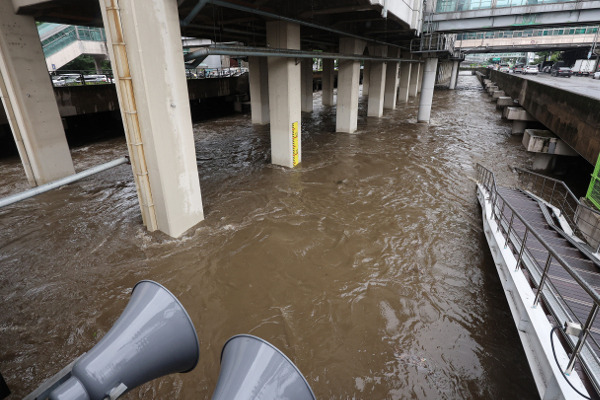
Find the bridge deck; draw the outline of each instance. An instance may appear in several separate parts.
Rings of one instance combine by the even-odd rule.
[[[506,188],[498,188],[498,191],[508,204],[512,206],[556,252],[567,262],[569,266],[579,274],[581,278],[596,290],[600,292],[600,269],[584,254],[550,226],[547,222],[537,201],[520,191]],[[561,298],[572,314],[584,325],[593,305],[592,299],[563,267],[555,259],[550,263],[548,279],[556,291],[557,297]],[[529,235],[526,244],[526,250],[536,262],[532,267],[537,269],[541,277],[549,254],[543,245],[533,235]],[[593,340],[589,342],[591,348],[595,351],[596,355],[600,355],[600,321],[596,320],[592,325],[591,334]],[[516,216],[513,220],[513,230],[519,238],[523,238],[525,230],[524,224]],[[505,207],[503,213],[506,220],[510,221],[512,214],[511,208]],[[500,199],[499,207],[504,206]],[[565,321],[556,321],[561,325]]]

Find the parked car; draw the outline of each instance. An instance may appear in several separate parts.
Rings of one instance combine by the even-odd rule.
[[[571,68],[564,66],[564,64],[556,63],[558,64],[556,64],[552,66],[551,75],[556,77],[561,76],[565,76],[569,78],[573,75]]]
[[[537,75],[539,71],[537,66],[529,65],[527,66],[525,66],[522,73],[525,74],[532,74]]]
[[[522,73],[524,68],[524,65],[522,64],[519,64],[515,65],[515,66],[513,70],[514,73]]]
[[[96,82],[111,83],[111,79],[105,75],[84,75],[85,82],[88,83]],[[76,80],[80,81],[80,77]]]

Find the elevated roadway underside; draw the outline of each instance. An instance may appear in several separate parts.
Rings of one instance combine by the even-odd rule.
[[[415,30],[421,25],[417,17],[411,17],[412,9],[404,2],[397,2],[389,5],[383,0],[313,0],[309,2],[302,1],[256,0],[229,2],[214,0],[203,1],[193,0],[178,0],[182,36],[208,38],[220,42],[235,41],[254,46],[266,46],[265,22],[271,19],[268,14],[305,21],[316,26],[302,25],[302,49],[329,50],[338,46],[340,34],[333,30],[361,36],[369,39],[398,44],[410,41],[415,35]],[[94,26],[103,26],[98,1],[94,0],[81,0],[74,2],[67,0],[39,1],[25,0],[13,0],[18,14],[29,15],[41,21]],[[333,31],[327,32],[315,26],[326,27]]]

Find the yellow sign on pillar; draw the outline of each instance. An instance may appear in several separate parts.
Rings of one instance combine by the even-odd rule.
[[[298,122],[293,122],[292,125],[292,145],[293,165],[294,167],[298,164],[299,160],[299,146],[298,139],[299,135],[298,128]]]

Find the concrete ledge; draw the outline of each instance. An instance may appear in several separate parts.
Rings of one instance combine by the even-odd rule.
[[[502,108],[512,106],[514,105],[514,101],[511,97],[505,96],[501,96],[497,98],[497,108]]]
[[[536,119],[524,109],[520,107],[509,106],[504,109],[503,113],[503,117],[509,120],[526,121],[536,121]]]
[[[600,100],[557,88],[510,74],[499,73],[498,71],[490,71],[491,79],[495,80],[508,96],[518,100],[520,105],[533,117],[553,132],[575,150],[592,165],[596,163],[600,150]]]
[[[505,92],[502,90],[497,90],[493,92],[492,97],[495,101],[496,100],[501,97],[505,97]]]
[[[550,131],[539,129],[525,129],[522,142],[528,152],[532,152],[556,155],[571,156],[576,156],[577,153]]]

